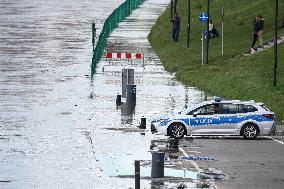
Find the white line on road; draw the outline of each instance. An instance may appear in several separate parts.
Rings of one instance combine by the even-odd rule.
[[[199,173],[199,174],[203,174],[203,170],[199,167],[197,163],[192,160],[188,161],[192,164]],[[183,148],[179,147],[178,149],[185,155],[183,156],[189,157],[189,156]],[[218,189],[218,188],[213,182],[211,186],[212,187],[214,187],[214,189]]]
[[[202,172],[203,172],[201,168],[197,165],[197,163],[192,160],[188,161],[194,166],[197,171],[201,173]],[[185,155],[183,156],[189,157],[189,156],[185,151],[183,148],[179,147],[179,150]]]
[[[284,142],[278,140],[268,136],[264,137],[267,138],[274,140],[272,141],[274,141],[284,145]]]

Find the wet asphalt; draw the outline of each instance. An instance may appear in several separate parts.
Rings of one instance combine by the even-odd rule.
[[[276,188],[283,188],[284,180],[284,157],[283,159],[284,152],[283,150],[284,146],[283,142],[284,138],[283,136],[271,137],[277,140],[276,142],[270,138],[264,137],[260,137],[255,140],[247,141],[249,140],[244,140],[240,137],[196,137],[193,139],[181,140],[180,145],[189,155],[200,156],[213,156],[215,160],[211,161],[195,161],[201,169],[205,171],[211,168],[214,168],[221,171],[229,177],[224,180],[217,180],[215,183],[218,188],[230,189],[245,188]],[[196,146],[200,147],[194,152],[191,147],[196,147]],[[192,166],[188,161],[187,166]]]

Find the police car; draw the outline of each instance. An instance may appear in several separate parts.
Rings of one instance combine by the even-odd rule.
[[[215,97],[210,101],[206,101],[188,108],[182,112],[172,115],[159,117],[152,120],[151,125],[151,129],[152,133],[167,135],[178,139],[182,138],[186,135],[232,135],[243,136],[244,139],[254,139],[260,135],[268,135],[275,131],[275,113],[266,108],[263,103],[257,103],[253,101],[223,100],[219,97]]]

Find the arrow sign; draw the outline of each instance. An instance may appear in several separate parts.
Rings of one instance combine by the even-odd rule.
[[[203,23],[207,22],[208,20],[208,14],[206,12],[202,12],[199,16],[199,21]]]

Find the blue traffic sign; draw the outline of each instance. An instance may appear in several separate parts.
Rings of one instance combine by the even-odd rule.
[[[203,32],[205,35],[208,34],[208,30],[206,29],[204,30],[203,31]]]
[[[208,14],[206,12],[202,12],[199,16],[199,21],[203,23],[207,22],[208,20]]]

